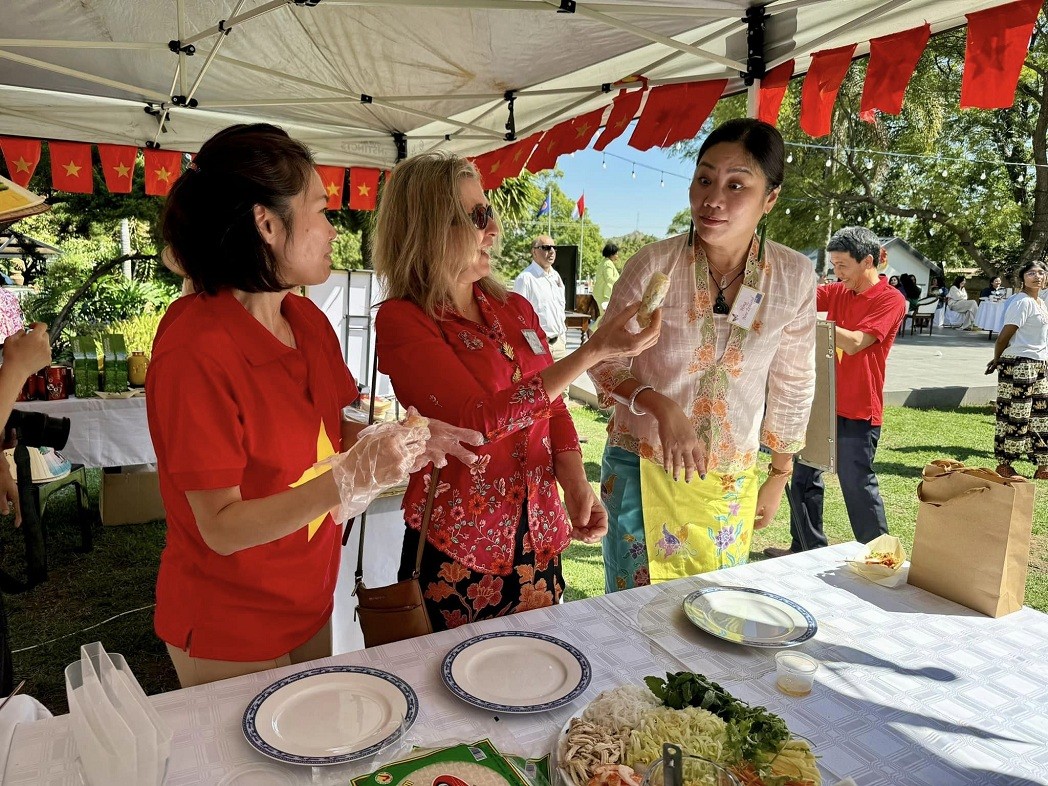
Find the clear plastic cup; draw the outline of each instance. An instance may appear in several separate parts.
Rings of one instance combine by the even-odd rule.
[[[784,693],[794,696],[803,696],[810,693],[819,664],[817,660],[803,653],[787,651],[776,653],[777,685]]]

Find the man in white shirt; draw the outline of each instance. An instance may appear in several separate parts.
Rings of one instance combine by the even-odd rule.
[[[554,241],[547,235],[538,235],[533,242],[532,249],[533,262],[515,279],[514,291],[520,294],[532,304],[547,338],[553,360],[560,360],[566,353],[565,288],[562,278],[553,266],[556,256]]]

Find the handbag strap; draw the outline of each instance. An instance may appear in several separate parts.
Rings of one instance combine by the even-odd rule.
[[[440,468],[434,467],[430,477],[430,484],[420,529],[420,536],[416,556],[413,578],[417,580],[420,574],[421,564],[429,523],[431,517],[434,500],[439,482]],[[354,576],[355,587],[363,585],[363,564],[367,510],[360,514],[359,540],[357,564]],[[371,369],[371,380],[368,423],[374,424],[375,398],[375,392],[377,384],[377,351],[373,357]],[[348,540],[348,528],[352,526],[352,519],[347,524],[347,530],[343,540],[343,546]]]

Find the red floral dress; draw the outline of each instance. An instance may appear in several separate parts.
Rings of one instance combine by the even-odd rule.
[[[376,321],[378,368],[389,376],[400,404],[415,406],[422,415],[482,432],[488,441],[476,451],[481,458],[472,468],[454,460],[441,470],[423,557],[423,587],[435,629],[555,603],[563,590],[559,555],[569,544],[570,528],[553,474],[553,455],[565,451],[580,451],[575,428],[561,398],[551,402],[538,375],[551,361],[548,345],[532,307],[521,297],[510,293],[505,302],[487,297],[475,286],[474,293],[483,318],[483,325],[449,312],[436,321],[408,301],[390,300],[381,306]],[[410,478],[403,509],[409,530],[401,567],[412,573],[431,470],[429,466]]]

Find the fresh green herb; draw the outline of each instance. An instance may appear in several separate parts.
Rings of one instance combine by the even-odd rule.
[[[756,762],[763,756],[776,754],[791,737],[784,720],[762,707],[753,707],[737,699],[720,686],[700,674],[685,672],[672,673],[667,673],[665,680],[654,676],[644,677],[645,684],[663,704],[674,709],[683,709],[690,706],[704,709],[723,719],[728,725],[728,754],[730,760]]]

